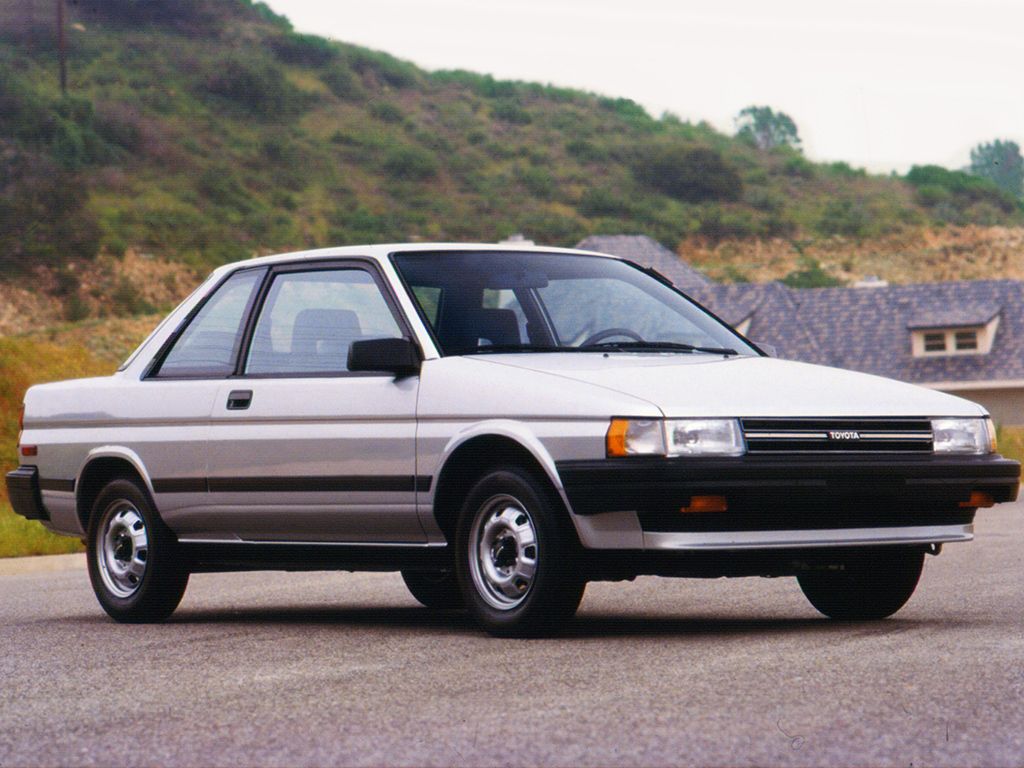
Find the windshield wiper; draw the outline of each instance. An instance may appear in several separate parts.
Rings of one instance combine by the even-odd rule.
[[[515,344],[492,344],[484,346],[469,348],[454,351],[452,354],[461,355],[467,355],[497,353],[540,352],[575,352],[580,351],[579,348],[553,345]]]
[[[617,350],[640,351],[648,350],[665,351],[698,352],[730,356],[739,354],[735,349],[727,348],[707,347],[674,342],[660,341],[622,341],[620,342],[601,342],[589,345],[580,349],[598,351]]]

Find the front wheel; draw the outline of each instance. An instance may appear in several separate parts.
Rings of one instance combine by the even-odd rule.
[[[530,636],[550,633],[574,614],[582,598],[586,582],[574,567],[573,535],[570,523],[550,489],[521,468],[509,467],[491,471],[478,481],[466,498],[458,522],[456,541],[456,571],[465,604],[479,624],[489,633],[499,636]]]
[[[181,601],[190,575],[187,566],[181,561],[174,536],[157,514],[144,490],[131,480],[115,479],[105,486],[94,503],[89,525],[87,555],[90,580],[99,603],[110,616],[119,622],[136,623],[161,621],[170,615]]]
[[[797,576],[800,587],[811,604],[821,613],[834,619],[849,620],[872,620],[886,618],[901,609],[914,593],[923,569],[924,552],[917,549],[906,549],[897,547],[852,554],[843,562],[841,570],[806,571]]]

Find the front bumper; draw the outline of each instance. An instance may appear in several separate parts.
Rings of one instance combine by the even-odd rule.
[[[778,548],[876,544],[903,544],[970,540],[975,509],[971,504],[972,493],[987,494],[995,504],[1017,498],[1021,465],[1000,456],[947,456],[851,455],[845,456],[751,455],[734,458],[683,459],[635,458],[560,462],[557,467],[574,514],[585,516],[627,511],[636,513],[646,549],[713,549]],[[723,496],[728,508],[721,512],[681,512],[697,496]]]
[[[16,513],[30,520],[49,521],[49,516],[42,504],[38,472],[37,468],[33,466],[22,466],[6,474],[6,480],[8,496],[12,507]]]

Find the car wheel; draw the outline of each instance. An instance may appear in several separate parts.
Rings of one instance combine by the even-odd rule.
[[[844,562],[842,570],[807,571],[798,575],[798,582],[807,599],[818,611],[834,619],[851,620],[869,620],[885,618],[897,612],[910,599],[916,588],[923,569],[924,551],[913,549],[890,548],[857,554]]]
[[[401,575],[406,586],[413,597],[425,607],[433,609],[455,609],[464,607],[456,576],[453,571],[430,572],[402,570]]]
[[[586,582],[574,567],[574,540],[570,522],[550,489],[521,468],[510,467],[491,471],[480,479],[466,497],[458,522],[456,540],[456,571],[465,604],[479,624],[489,633],[499,636],[530,636],[548,634],[574,614],[582,598]]]
[[[134,481],[117,478],[105,486],[94,502],[88,532],[87,560],[90,579],[99,603],[110,616],[119,622],[136,623],[161,621],[170,615],[180,602],[188,583],[189,571],[178,555],[175,537],[155,512],[147,494]]]

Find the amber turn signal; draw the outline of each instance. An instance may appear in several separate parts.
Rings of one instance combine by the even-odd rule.
[[[994,506],[994,500],[990,494],[978,491],[972,491],[969,500],[960,502],[959,505],[962,508],[986,508]]]
[[[714,495],[701,495],[691,497],[689,505],[680,508],[680,512],[685,513],[716,512],[723,512],[727,511],[727,501],[724,496]]]

